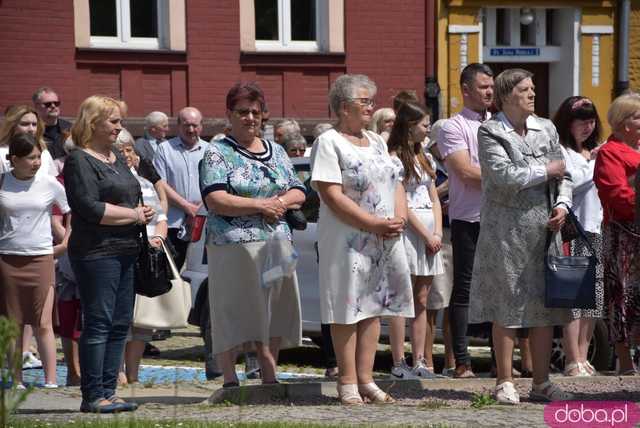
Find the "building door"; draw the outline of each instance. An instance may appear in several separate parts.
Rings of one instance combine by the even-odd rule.
[[[533,80],[535,87],[536,98],[535,99],[535,113],[541,117],[548,118],[550,109],[549,106],[549,63],[514,63],[498,62],[496,63],[486,63],[492,68],[495,77],[501,72],[507,69],[514,68],[521,68],[529,71],[534,74]]]

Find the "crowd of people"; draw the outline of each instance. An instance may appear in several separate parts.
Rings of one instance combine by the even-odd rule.
[[[505,405],[521,401],[512,379],[518,375],[533,377],[530,399],[545,401],[567,400],[573,397],[548,379],[554,326],[562,326],[566,376],[592,376],[598,373],[586,356],[596,320],[607,319],[620,375],[639,375],[630,352],[640,339],[640,197],[640,95],[631,92],[614,99],[606,116],[612,133],[604,143],[600,118],[593,100],[577,95],[563,101],[552,120],[536,116],[534,76],[524,69],[508,69],[496,76],[486,64],[469,64],[459,76],[464,109],[452,117],[431,123],[431,114],[411,89],[397,93],[391,107],[375,110],[376,84],[365,75],[346,74],[333,81],[327,100],[336,122],[317,124],[310,149],[297,121],[288,118],[274,125],[273,141],[264,137],[268,115],[264,93],[256,83],[237,83],[226,96],[227,127],[208,142],[201,138],[203,116],[197,108],[187,106],[177,114],[177,136],[168,140],[169,118],[157,110],[145,118],[145,135],[137,140],[122,126],[128,107],[120,100],[94,94],[82,103],[73,125],[60,118],[60,99],[52,88],[38,88],[29,104],[8,107],[0,129],[0,313],[21,325],[15,351],[29,364],[31,336],[36,338],[48,388],[57,388],[54,326],[62,340],[69,385],[81,384],[82,411],[106,413],[135,410],[138,406],[117,397],[118,382],[137,382],[140,360],[153,332],[134,324],[136,262],[140,251],[140,229],[144,228],[152,247],[167,248],[179,269],[184,266],[195,216],[206,214],[206,256],[208,260],[212,348],[226,388],[239,386],[235,365],[239,353],[255,354],[263,384],[277,383],[278,351],[301,344],[301,307],[292,243],[295,216],[306,200],[319,197],[318,246],[320,312],[327,377],[335,378],[342,404],[393,403],[394,399],[375,384],[373,369],[383,317],[389,319],[393,379],[475,378],[468,346],[469,335],[489,337],[496,380],[495,398]],[[550,308],[545,305],[545,253],[597,256],[593,309]],[[433,352],[437,315],[443,310],[445,368],[436,375]],[[586,232],[587,241],[566,239],[567,215],[573,211]],[[297,174],[289,158],[310,155],[311,173]],[[405,328],[409,325],[412,358],[405,358]],[[516,342],[521,352],[521,373],[512,366]],[[23,388],[21,370],[16,369],[13,382]]]

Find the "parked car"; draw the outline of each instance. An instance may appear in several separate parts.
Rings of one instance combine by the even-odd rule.
[[[293,232],[294,246],[299,255],[297,267],[297,271],[301,302],[302,324],[303,335],[319,344],[321,340],[321,327],[318,274],[317,225],[320,202],[317,193],[310,188],[309,179],[304,182],[307,189],[307,199],[302,209],[307,221],[307,229]],[[192,242],[188,249],[186,267],[182,276],[191,283],[193,300],[190,323],[200,326],[206,349],[207,357],[211,357],[210,346],[211,341],[208,296],[208,272],[204,241],[205,233],[197,242]],[[608,342],[608,330],[604,321],[598,320],[589,352],[589,359],[596,369],[600,371],[609,369],[612,359],[612,349]],[[561,328],[556,328],[551,364],[553,369],[562,370],[564,366],[564,354],[561,343]],[[310,175],[310,161],[308,157],[300,157],[291,159],[296,171],[302,178]],[[388,325],[383,318],[381,333],[381,341],[388,342]],[[441,316],[436,334],[436,341],[442,341]],[[487,345],[486,339],[471,339],[473,345]]]

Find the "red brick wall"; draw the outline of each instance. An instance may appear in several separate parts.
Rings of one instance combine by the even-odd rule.
[[[347,62],[348,73],[365,73],[376,82],[378,87],[377,104],[381,106],[391,106],[391,98],[399,89],[414,89],[421,95],[424,87],[425,65],[425,9],[424,0],[404,0],[397,2],[383,2],[363,0],[347,0],[345,4],[345,15]]]
[[[74,116],[80,102],[89,95],[99,93],[122,98],[129,104],[129,116],[141,117],[152,110],[162,110],[174,116],[186,104],[200,108],[206,117],[224,117],[226,91],[238,80],[256,80],[264,89],[272,117],[326,118],[329,114],[327,103],[327,94],[331,81],[344,72],[368,74],[378,85],[378,105],[390,105],[391,96],[399,89],[412,88],[422,92],[424,73],[424,2],[419,0],[402,0],[402,6],[390,7],[388,3],[359,0],[345,1],[346,56],[304,55],[276,55],[269,57],[240,54],[239,4],[237,0],[187,0],[186,5],[187,31],[187,54],[163,54],[128,52],[76,51],[74,39],[73,4],[71,0],[44,2],[37,0],[0,0],[0,110],[13,103],[28,102],[35,88],[45,85],[55,88],[63,100],[63,116]]]

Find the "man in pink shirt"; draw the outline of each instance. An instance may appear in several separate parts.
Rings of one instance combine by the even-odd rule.
[[[487,110],[493,103],[493,71],[485,64],[471,63],[464,68],[460,77],[460,83],[464,106],[463,110],[446,121],[442,127],[437,142],[439,150],[444,158],[449,175],[449,207],[448,212],[451,223],[451,237],[453,257],[454,278],[449,310],[453,349],[456,362],[454,377],[466,378],[475,376],[471,368],[467,334],[468,320],[469,295],[476,245],[478,239],[482,191],[477,138],[479,126],[491,115]]]

